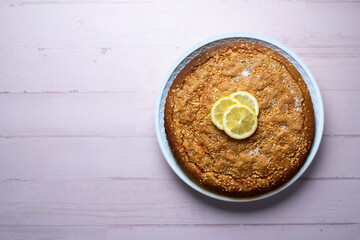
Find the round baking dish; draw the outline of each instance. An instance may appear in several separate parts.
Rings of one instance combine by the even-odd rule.
[[[267,198],[287,188],[301,176],[309,166],[315,156],[320,144],[322,136],[324,124],[324,110],[320,91],[314,78],[309,70],[299,57],[282,44],[268,38],[256,35],[244,33],[232,33],[213,37],[202,42],[196,45],[184,53],[175,63],[170,69],[162,83],[158,95],[155,108],[155,126],[157,138],[162,152],[169,165],[178,176],[187,184],[194,189],[203,194],[216,199],[234,202],[247,202]],[[174,80],[181,70],[194,58],[199,54],[212,47],[222,44],[232,42],[245,42],[256,43],[272,49],[276,51],[289,60],[297,69],[302,76],[309,90],[313,105],[315,117],[315,132],[314,141],[310,152],[303,166],[291,180],[275,190],[258,196],[243,198],[237,198],[225,196],[206,190],[195,183],[182,171],[172,153],[167,140],[164,125],[164,110],[167,94]]]

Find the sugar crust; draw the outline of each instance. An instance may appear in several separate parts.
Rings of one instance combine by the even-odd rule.
[[[310,151],[313,141],[315,129],[314,112],[309,92],[305,83],[300,74],[290,62],[276,51],[258,44],[240,42],[220,45],[209,49],[196,57],[178,74],[171,87],[166,100],[164,116],[166,135],[173,154],[183,171],[198,185],[221,195],[236,197],[251,197],[266,193],[279,187],[288,181],[299,171]],[[259,105],[258,128],[251,137],[241,140],[232,139],[212,124],[210,116],[210,111],[213,103],[220,98],[240,90],[247,91],[257,98]]]

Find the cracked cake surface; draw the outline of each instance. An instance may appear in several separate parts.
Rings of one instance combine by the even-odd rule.
[[[170,89],[166,100],[164,113],[165,129],[169,145],[177,162],[186,174],[199,185],[218,194],[236,197],[251,197],[266,193],[279,187],[291,179],[300,169],[310,151],[314,137],[315,127],[314,113],[310,95],[306,85],[300,74],[290,62],[274,50],[254,43],[239,42],[219,45],[209,49],[195,57],[177,76]],[[215,101],[237,91],[246,91],[255,96],[259,104],[258,127],[254,134],[245,139],[237,140],[230,137],[216,127],[211,121],[210,110]]]

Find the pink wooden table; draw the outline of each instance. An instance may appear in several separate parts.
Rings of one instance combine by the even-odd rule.
[[[221,239],[360,239],[360,2],[336,0],[323,2],[315,1],[176,1],[49,0],[0,0],[0,239]],[[170,169],[161,153],[156,140],[154,128],[154,108],[157,92],[165,74],[178,57],[193,45],[209,37],[230,32],[248,32],[266,36],[286,45],[302,58],[314,75],[321,90],[325,107],[325,131],[319,152],[305,175],[290,188],[271,198],[246,204],[233,204],[219,201],[203,196],[186,186]]]

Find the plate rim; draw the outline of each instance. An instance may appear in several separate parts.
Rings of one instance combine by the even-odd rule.
[[[209,197],[220,200],[231,202],[247,202],[259,200],[272,196],[284,190],[294,183],[308,168],[315,157],[320,145],[324,128],[324,110],[322,98],[319,88],[315,79],[310,71],[303,61],[292,51],[287,47],[280,43],[270,38],[254,34],[240,32],[238,33],[231,33],[223,34],[211,37],[199,42],[190,48],[181,55],[170,68],[163,79],[160,87],[158,91],[155,108],[155,127],[156,137],[162,153],[166,161],[179,178],[183,180],[186,184],[195,190]],[[279,48],[291,56],[302,68],[308,77],[313,86],[319,108],[316,114],[314,108],[315,122],[315,135],[311,150],[303,165],[299,170],[289,181],[272,191],[259,195],[251,197],[243,197],[239,198],[226,196],[209,191],[201,187],[190,179],[181,169],[173,155],[168,155],[169,145],[166,146],[161,135],[160,116],[160,112],[161,100],[163,96],[166,85],[175,70],[187,57],[200,48],[212,42],[230,38],[247,38],[266,42]],[[313,96],[310,95],[313,103]],[[305,82],[307,86],[309,85]]]

